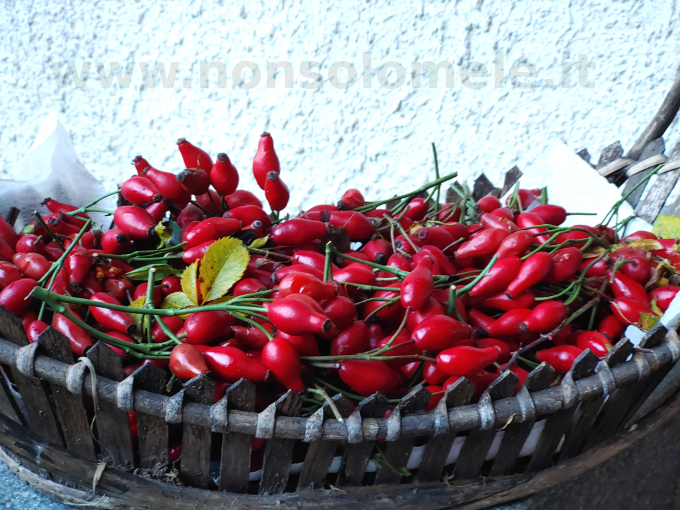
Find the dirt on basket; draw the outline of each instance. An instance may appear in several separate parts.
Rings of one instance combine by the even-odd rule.
[[[133,474],[149,479],[158,480],[176,485],[182,485],[179,479],[179,470],[175,468],[169,469],[166,464],[158,463],[151,468],[137,468],[132,471]]]

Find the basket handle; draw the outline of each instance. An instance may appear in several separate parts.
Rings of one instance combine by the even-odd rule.
[[[626,155],[626,158],[637,160],[646,144],[661,137],[672,122],[680,108],[680,68],[679,66],[673,84],[667,94],[658,110],[650,122],[632,147]]]

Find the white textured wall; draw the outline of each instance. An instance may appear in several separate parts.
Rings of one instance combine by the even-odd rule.
[[[423,183],[432,176],[431,140],[437,143],[443,171],[477,172],[483,169],[492,177],[514,165],[526,166],[556,137],[576,150],[585,146],[597,155],[602,147],[619,138],[628,149],[660,103],[680,62],[680,7],[677,0],[634,1],[507,1],[405,2],[357,1],[323,2],[304,0],[283,2],[205,1],[70,2],[44,1],[4,1],[0,7],[0,114],[0,176],[7,177],[13,173],[49,110],[59,110],[84,164],[110,187],[132,171],[129,160],[140,151],[157,167],[176,171],[182,166],[173,141],[182,135],[213,153],[226,151],[240,170],[247,189],[255,188],[249,167],[261,130],[273,133],[286,182],[293,188],[292,206],[333,199],[347,186],[362,187],[372,198]],[[319,90],[284,89],[280,78],[276,89],[266,89],[264,77],[258,86],[247,91],[235,86],[228,71],[226,88],[198,88],[199,62],[225,61],[229,70],[242,59],[257,62],[265,73],[267,61],[290,60],[298,77],[302,61],[319,60],[324,79],[333,61],[351,61],[359,71],[359,82],[345,91],[324,82]],[[84,87],[58,87],[50,62],[116,62],[179,62],[179,76],[173,88],[146,88],[136,67],[129,88],[102,88],[97,81],[95,64]],[[536,66],[539,77],[553,79],[556,85],[519,90],[507,83],[495,89],[493,74],[486,88],[474,91],[461,85],[458,65],[475,59],[493,71],[495,52],[504,54],[506,75],[514,60],[525,59]],[[388,91],[377,84],[377,66],[388,59],[409,67],[414,60],[447,60],[456,65],[454,88],[437,87],[412,88],[409,75],[403,87]],[[562,53],[567,51],[574,61],[581,53],[597,66],[588,74],[595,87],[560,87]],[[373,66],[372,88],[361,88],[363,53],[371,51]],[[676,121],[669,134],[673,144],[680,134]],[[189,78],[193,88],[183,88],[183,78]]]

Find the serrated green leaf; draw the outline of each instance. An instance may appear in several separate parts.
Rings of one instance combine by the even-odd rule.
[[[181,284],[183,292],[194,305],[198,306],[198,291],[196,282],[197,278],[198,265],[198,261],[195,261],[184,270],[181,279]]]
[[[265,237],[256,239],[249,245],[251,248],[255,248],[255,249],[264,247],[267,243],[269,238],[269,236],[265,236]]]
[[[247,268],[250,257],[247,249],[239,239],[225,237],[212,244],[207,250],[201,262],[200,287],[204,303],[223,297],[241,277]]]
[[[655,221],[652,228],[652,232],[663,238],[667,238],[667,239],[680,237],[680,218],[672,216],[659,215]]]
[[[124,275],[128,280],[148,281],[148,274],[151,267],[156,269],[154,276],[154,281],[160,281],[169,276],[176,274],[176,270],[169,265],[165,264],[150,264],[129,272]]]
[[[131,316],[137,326],[137,330],[141,332],[143,329],[143,321],[144,315],[140,314],[130,313]],[[129,306],[135,308],[139,308],[139,309],[143,308],[146,300],[146,296],[144,295],[131,302]]]
[[[174,292],[165,297],[165,298],[161,304],[161,309],[182,309],[194,306],[194,304],[188,296],[182,292]]]

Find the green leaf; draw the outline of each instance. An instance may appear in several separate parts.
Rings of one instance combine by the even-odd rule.
[[[183,292],[174,292],[165,297],[161,305],[161,309],[182,309],[194,306],[194,304],[188,296]]]
[[[676,238],[680,237],[680,218],[672,216],[659,215],[653,225],[652,232],[663,238]]]
[[[267,243],[269,238],[269,236],[265,236],[265,237],[256,239],[248,246],[255,249],[264,247]]]
[[[200,287],[204,302],[215,300],[225,295],[237,281],[241,278],[247,267],[250,257],[247,249],[239,239],[225,237],[212,244],[207,250],[201,264]]]
[[[148,281],[148,277],[149,271],[152,267],[156,269],[154,277],[154,281],[160,281],[169,276],[176,274],[176,270],[169,265],[165,264],[151,264],[136,269],[125,274],[125,277],[131,280]]]
[[[198,261],[195,261],[184,270],[181,279],[181,284],[183,292],[190,300],[194,305],[198,306],[198,291],[196,282],[198,267]]]

